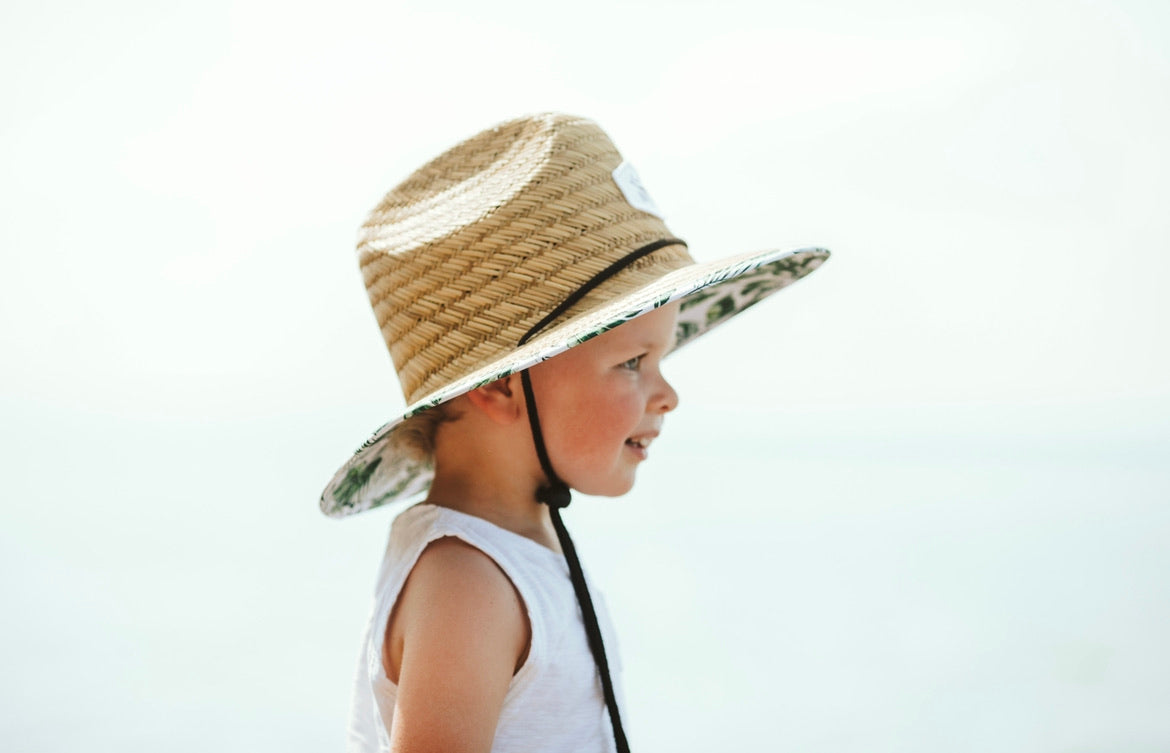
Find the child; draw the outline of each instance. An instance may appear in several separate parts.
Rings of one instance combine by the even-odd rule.
[[[393,524],[357,673],[350,728],[350,751],[627,751],[608,614],[583,573],[560,515],[574,488],[590,495],[624,495],[678,397],[660,373],[661,361],[668,353],[818,267],[829,255],[822,249],[747,254],[704,266],[693,263],[684,243],[671,235],[633,170],[595,123],[571,116],[544,114],[505,123],[471,138],[421,168],[391,192],[371,214],[359,235],[359,259],[368,292],[409,406],[404,417],[382,426],[335,476],[321,497],[322,511],[335,518],[425,494],[425,502],[402,511]]]

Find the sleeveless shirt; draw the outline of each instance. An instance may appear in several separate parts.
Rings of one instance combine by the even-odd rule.
[[[490,557],[512,582],[521,597],[532,632],[527,659],[512,679],[503,704],[492,747],[492,753],[612,753],[615,745],[598,675],[564,557],[532,540],[469,514],[421,503],[402,512],[393,523],[387,548],[379,573],[373,607],[362,646],[354,684],[349,727],[348,753],[387,753],[398,687],[384,673],[382,650],[390,613],[410,572],[429,543],[443,537],[457,537]],[[620,708],[624,708],[620,680],[621,662],[605,602],[590,582],[590,590],[601,627]]]

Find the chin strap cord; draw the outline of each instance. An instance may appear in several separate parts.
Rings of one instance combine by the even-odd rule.
[[[560,543],[569,564],[570,576],[577,598],[582,610],[589,645],[599,672],[603,694],[610,717],[617,753],[629,753],[630,749],[625,735],[600,629],[595,611],[573,543],[560,515],[560,508],[550,505],[550,515]],[[568,499],[568,491],[566,486],[564,498]]]
[[[528,371],[520,373],[525,395],[528,415],[539,459],[549,481],[548,485],[538,488],[536,495],[538,501],[548,506],[552,522],[569,568],[570,579],[581,610],[588,643],[600,676],[603,695],[610,717],[617,753],[629,753],[630,749],[623,728],[598,619],[575,547],[559,512],[571,503],[571,490],[553,471],[545,449]]]
[[[544,442],[529,374],[526,369],[520,375],[526,402],[528,417],[539,461],[549,484],[539,487],[536,493],[537,500],[549,507],[551,519],[569,568],[570,579],[581,610],[589,646],[597,667],[603,694],[611,722],[617,753],[629,753],[630,749],[624,731],[601,632],[595,610],[575,547],[561,517],[560,511],[571,503],[571,491],[553,470]],[[660,248],[670,245],[687,245],[678,239],[669,238],[653,242],[637,249],[600,272],[584,284],[525,334],[520,341],[521,346],[547,325],[554,321],[599,284],[636,260]]]

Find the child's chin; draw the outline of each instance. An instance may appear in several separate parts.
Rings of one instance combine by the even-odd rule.
[[[588,485],[574,488],[578,491],[589,496],[606,497],[614,498],[623,496],[633,489],[634,483],[634,479],[630,478],[627,482],[602,485]]]

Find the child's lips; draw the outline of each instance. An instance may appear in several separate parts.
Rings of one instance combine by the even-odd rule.
[[[627,439],[625,443],[627,447],[631,449],[639,459],[646,459],[648,456],[648,448],[653,440],[659,435],[655,432],[650,434],[640,435]]]

